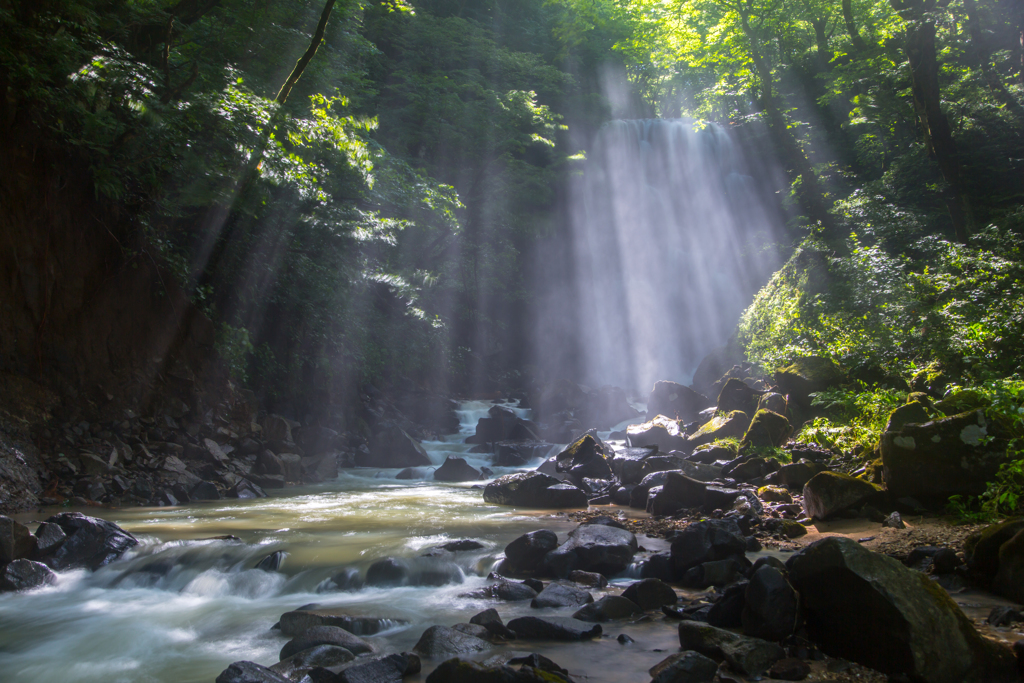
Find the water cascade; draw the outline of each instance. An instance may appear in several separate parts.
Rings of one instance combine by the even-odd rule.
[[[688,119],[615,120],[601,127],[588,155],[585,171],[573,197],[572,254],[581,333],[573,338],[581,355],[583,380],[595,384],[609,383],[645,393],[656,380],[670,379],[687,383],[703,355],[726,341],[743,309],[779,263],[772,245],[779,235],[781,220],[762,195],[740,148],[725,128]]]

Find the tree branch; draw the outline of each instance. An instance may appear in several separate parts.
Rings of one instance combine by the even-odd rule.
[[[336,0],[328,0],[323,10],[318,24],[305,53],[300,57],[288,78],[275,98],[278,103],[284,105],[292,89],[301,76],[305,68],[315,55],[323,39],[327,23]]]

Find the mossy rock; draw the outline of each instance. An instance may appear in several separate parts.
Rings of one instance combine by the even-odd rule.
[[[775,486],[762,486],[757,491],[757,495],[762,500],[769,503],[793,503],[793,498],[789,491],[783,487]]]
[[[767,410],[760,410],[755,413],[741,443],[741,449],[751,448],[772,448],[779,447],[786,443],[793,433],[793,429],[786,417],[777,413]]]
[[[653,419],[638,425],[630,425],[627,429],[627,443],[631,447],[657,446],[659,450],[667,453],[674,450],[680,450],[688,454],[693,450],[693,446],[688,440],[681,423],[663,415],[657,415]]]
[[[923,404],[915,401],[903,405],[893,410],[890,414],[884,432],[892,431],[897,432],[908,424],[921,424],[927,422],[931,419],[927,410]]]
[[[805,357],[796,360],[788,366],[777,370],[774,374],[774,378],[781,394],[788,395],[791,402],[795,402],[805,407],[810,404],[810,394],[835,386],[841,383],[843,379],[843,373],[839,366],[831,359],[820,357]]]
[[[938,398],[942,396],[951,379],[949,374],[939,363],[933,362],[926,367],[915,374],[911,379],[909,383],[912,391],[926,393],[934,397]]]
[[[966,389],[954,393],[937,402],[934,403],[934,408],[947,416],[955,415],[970,411],[986,408],[991,404],[991,400],[980,391],[973,389]]]
[[[906,403],[918,402],[925,406],[929,410],[933,409],[933,401],[931,396],[924,392],[910,392],[907,397]]]
[[[740,411],[733,411],[727,414],[714,417],[706,423],[687,439],[690,452],[697,447],[710,443],[720,439],[737,438],[743,436],[750,424],[750,419],[747,413]]]
[[[722,388],[718,396],[716,411],[726,413],[736,410],[742,411],[751,416],[756,411],[762,392],[757,391],[740,379],[730,378]]]
[[[861,479],[845,474],[825,470],[813,476],[803,488],[804,508],[808,516],[814,519],[826,520],[839,512],[852,508],[860,508],[863,504],[876,500],[880,495],[884,495],[881,488]]]
[[[788,538],[793,539],[806,535],[808,532],[804,525],[794,520],[784,519],[779,522],[777,529]]]
[[[883,461],[880,457],[867,464],[865,473],[860,477],[874,484],[883,484],[884,480],[884,474],[883,476],[884,466]]]
[[[996,574],[999,567],[999,555],[1000,547],[1024,529],[1024,518],[1012,518],[999,523],[990,525],[966,538],[964,544],[966,563],[971,572],[985,579],[992,579]]]

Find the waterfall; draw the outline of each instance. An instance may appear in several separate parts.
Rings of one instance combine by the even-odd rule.
[[[609,383],[645,393],[660,378],[688,383],[705,353],[723,344],[735,328],[739,316],[779,263],[774,244],[782,230],[778,212],[765,202],[737,143],[725,128],[688,119],[613,120],[600,129],[588,155],[584,174],[574,193],[571,223],[574,293],[580,323],[577,343],[585,382],[596,384]]]

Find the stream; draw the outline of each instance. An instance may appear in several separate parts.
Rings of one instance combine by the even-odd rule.
[[[56,585],[25,594],[0,594],[0,678],[11,683],[97,682],[210,683],[233,661],[248,660],[270,666],[288,639],[272,628],[281,614],[310,603],[350,609],[352,614],[391,619],[391,627],[366,638],[384,652],[410,650],[428,625],[464,622],[482,610],[496,606],[505,620],[524,614],[554,614],[560,611],[460,596],[488,584],[487,577],[508,542],[525,532],[545,527],[563,536],[575,525],[562,512],[517,510],[483,503],[480,484],[444,484],[428,480],[395,480],[398,470],[344,469],[337,480],[320,485],[289,488],[263,499],[215,501],[172,508],[82,509],[82,513],[111,520],[137,536],[141,545],[98,572],[74,571],[61,574]],[[329,578],[349,566],[361,571],[382,557],[416,558],[431,548],[459,537],[480,540],[484,549],[456,552],[442,564],[461,583],[338,591]],[[582,644],[529,645],[591,681],[621,681],[663,659],[664,652],[647,652],[641,657],[625,657],[612,629],[600,640]],[[477,467],[488,465],[492,456],[469,454],[470,445],[461,443],[494,403],[479,401],[461,404],[461,433],[424,445],[436,466],[453,453]],[[674,629],[639,623],[630,634],[639,641],[649,631],[649,649],[677,648]],[[278,572],[253,568],[259,561],[279,549],[286,554]],[[31,528],[54,512],[43,511],[18,516]],[[439,663],[425,661],[420,680]],[[516,470],[493,468],[496,476]],[[413,563],[443,562],[422,557]],[[507,405],[526,418],[530,412]]]

